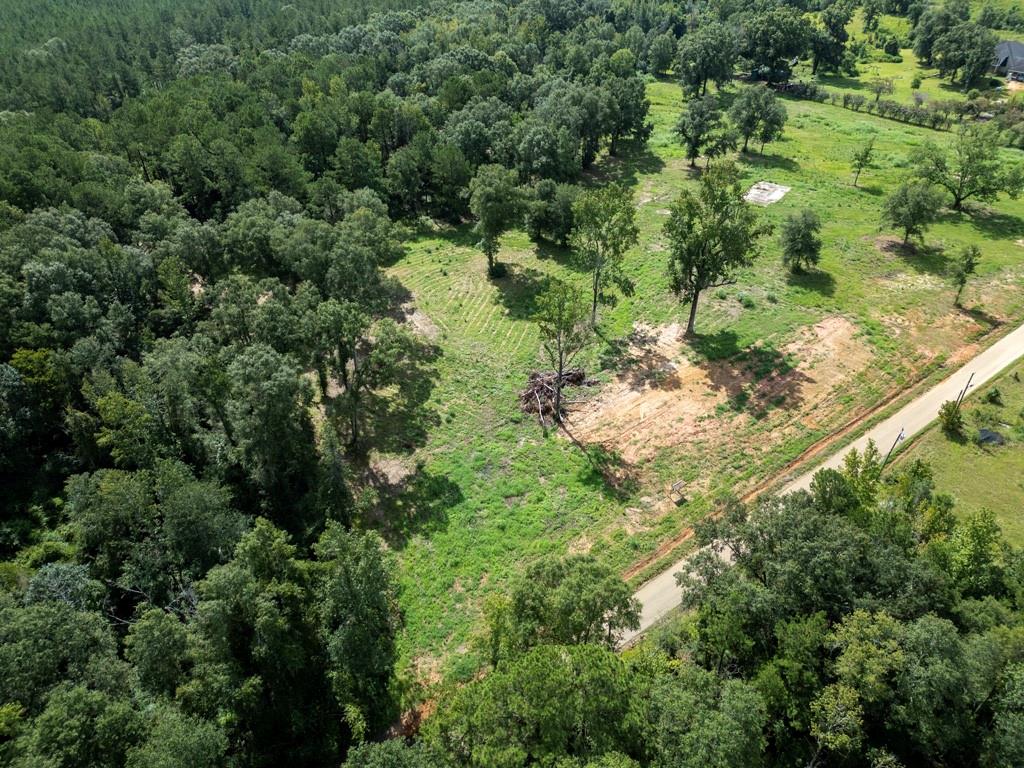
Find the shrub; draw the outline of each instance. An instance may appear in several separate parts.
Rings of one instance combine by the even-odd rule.
[[[983,398],[984,402],[994,405],[1001,406],[1003,405],[1003,400],[1001,392],[997,387],[993,387],[986,392]]]
[[[939,410],[938,416],[941,427],[944,433],[951,437],[962,437],[964,429],[964,419],[960,408],[957,402],[953,401],[947,401],[942,404]]]

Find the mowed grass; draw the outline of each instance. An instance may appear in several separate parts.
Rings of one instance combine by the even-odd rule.
[[[948,438],[937,425],[933,425],[910,446],[899,454],[896,467],[917,458],[928,462],[933,468],[937,490],[954,496],[957,514],[966,515],[987,508],[993,512],[1007,540],[1016,545],[1024,545],[1024,362],[1018,361],[993,382],[981,387],[965,400],[963,408],[967,429],[966,439],[959,441]],[[1000,446],[977,444],[975,439],[981,426],[995,430],[1006,438],[1007,444]],[[1002,406],[986,402],[985,396],[994,388],[998,389],[1002,397]]]
[[[1024,247],[1024,202],[1003,200],[972,215],[947,213],[928,235],[928,248],[905,252],[880,245],[880,203],[906,172],[909,153],[925,139],[948,140],[948,136],[823,104],[786,100],[790,117],[784,139],[740,160],[745,185],[764,179],[793,187],[785,199],[761,212],[773,224],[800,208],[812,207],[822,218],[824,249],[819,271],[795,279],[782,269],[776,237],[765,239],[762,256],[730,286],[703,295],[698,316],[699,340],[686,352],[696,364],[716,359],[740,369],[767,363],[754,377],[768,376],[778,361],[772,355],[823,319],[840,314],[854,325],[872,360],[809,419],[796,419],[782,403],[761,414],[745,413],[742,401],[723,410],[712,438],[670,447],[636,468],[638,485],[624,490],[609,487],[579,447],[519,412],[517,394],[530,371],[545,366],[532,316],[536,295],[550,276],[585,283],[566,252],[551,247],[537,248],[519,231],[504,237],[500,259],[509,265],[509,277],[491,282],[469,226],[423,230],[410,239],[405,257],[391,271],[433,327],[427,331],[438,351],[427,435],[411,439],[403,461],[408,476],[381,493],[384,516],[379,525],[400,558],[405,626],[400,649],[407,676],[422,681],[471,675],[481,661],[472,642],[486,594],[499,589],[528,562],[544,554],[588,550],[624,571],[708,510],[716,494],[744,487],[784,467],[805,449],[887,395],[909,385],[963,347],[1024,316]],[[657,81],[649,86],[655,132],[647,148],[628,148],[617,158],[605,158],[583,183],[623,182],[634,192],[642,237],[624,265],[637,289],[600,307],[600,336],[583,357],[588,373],[605,382],[616,373],[615,347],[638,322],[656,326],[685,320],[685,311],[668,291],[663,227],[669,202],[682,188],[696,186],[700,171],[689,168],[672,131],[683,101],[676,84]],[[966,243],[978,243],[983,253],[978,273],[963,296],[967,311],[954,310],[947,274],[951,253]],[[665,484],[683,478],[705,489],[683,505],[637,526],[630,523],[662,502]],[[876,167],[863,173],[859,189],[852,188],[848,157],[869,135],[876,138]]]

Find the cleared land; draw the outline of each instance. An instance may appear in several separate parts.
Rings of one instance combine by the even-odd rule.
[[[485,279],[485,262],[468,227],[419,232],[392,273],[406,288],[417,310],[417,326],[439,349],[431,418],[404,426],[412,453],[378,456],[387,525],[382,529],[400,556],[404,593],[403,659],[410,676],[429,683],[445,671],[469,675],[478,667],[471,639],[484,597],[527,562],[545,552],[592,551],[626,572],[706,511],[716,493],[742,490],[783,468],[804,450],[891,394],[957,360],[969,358],[994,330],[1024,315],[1024,202],[1006,200],[967,214],[946,213],[929,234],[926,247],[903,251],[878,224],[882,198],[906,172],[909,152],[927,138],[945,140],[945,135],[824,104],[787,100],[790,117],[784,140],[741,160],[745,187],[764,179],[793,188],[782,201],[760,210],[773,223],[804,207],[814,207],[824,223],[821,270],[796,278],[783,271],[776,239],[766,240],[763,255],[737,284],[702,297],[696,342],[683,344],[677,326],[684,313],[667,289],[662,228],[670,198],[697,179],[671,132],[683,102],[677,85],[659,81],[649,86],[655,132],[647,148],[604,160],[589,181],[620,180],[634,189],[642,240],[626,261],[637,291],[601,308],[600,336],[583,363],[602,386],[580,391],[571,429],[589,453],[561,435],[543,433],[535,420],[519,413],[516,396],[530,370],[543,366],[531,313],[546,275],[583,281],[561,249],[533,246],[521,232],[505,238],[500,259],[510,265],[509,277],[493,282]],[[956,310],[947,273],[950,253],[965,243],[978,243],[984,256],[964,296],[965,310]],[[869,136],[876,137],[876,167],[863,173],[859,190],[852,187],[848,156]],[[679,480],[688,484],[686,505],[671,504],[665,490]]]

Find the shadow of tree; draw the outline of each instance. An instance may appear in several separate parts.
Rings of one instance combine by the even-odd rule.
[[[583,484],[601,491],[606,497],[621,501],[625,500],[636,494],[640,487],[639,474],[635,466],[624,459],[619,452],[600,443],[585,444],[578,440],[564,425],[563,430],[569,438],[583,453],[589,463],[579,474],[579,479]]]
[[[609,340],[598,329],[597,334],[606,344],[600,355],[600,365],[602,369],[619,371],[618,376],[627,380],[631,388],[638,389],[653,386],[663,389],[677,389],[680,385],[675,366],[670,359],[657,349],[656,345],[658,338],[651,330],[644,328],[635,328],[629,335],[618,339]]]
[[[500,301],[511,317],[519,319],[531,319],[537,311],[537,298],[550,282],[550,277],[537,269],[519,264],[507,264],[507,273],[502,277],[492,279],[492,283],[498,288]]]
[[[948,259],[943,248],[937,245],[910,242],[904,243],[898,239],[893,238],[880,241],[879,247],[883,252],[897,256],[905,263],[919,272],[940,276],[945,276],[948,272]]]
[[[787,275],[787,283],[791,286],[813,291],[829,297],[834,295],[836,284],[834,277],[830,273],[820,270],[796,272],[790,271]]]
[[[712,334],[700,334],[691,339],[690,346],[699,355],[707,361],[716,361],[731,358],[739,354],[740,350],[738,335],[733,330],[724,329]]]
[[[865,85],[860,79],[838,74],[820,74],[817,76],[818,84],[828,87],[853,90],[861,91],[866,89]]]
[[[961,313],[969,317],[980,325],[985,326],[986,332],[996,328],[1002,325],[1003,321],[999,318],[978,307],[967,308],[962,306],[958,308]]]
[[[481,238],[474,231],[474,225],[469,222],[456,225],[442,225],[434,227],[421,224],[415,227],[412,231],[416,237],[425,238],[436,238],[441,239],[453,246],[476,248]]]
[[[1024,237],[1024,218],[1001,212],[987,205],[975,203],[965,203],[965,211],[947,211],[939,220],[950,223],[966,223],[987,237],[994,239],[1001,239],[1014,240]]]
[[[535,243],[535,252],[538,259],[545,260],[550,260],[562,266],[575,271],[581,271],[580,267],[573,257],[573,253],[571,249],[546,240],[542,240],[539,242]]]
[[[589,183],[603,186],[609,183],[619,183],[629,187],[636,186],[639,174],[657,174],[665,168],[665,162],[652,151],[647,142],[623,141],[616,156],[605,156],[589,170],[585,172],[581,181],[585,184]]]
[[[754,168],[762,168],[782,170],[790,172],[797,172],[801,169],[799,163],[789,158],[776,154],[771,154],[755,153],[756,148],[752,142],[750,149],[746,152],[740,152],[739,158],[742,163]]]
[[[426,407],[438,377],[435,362],[442,355],[439,347],[415,337],[409,337],[398,360],[397,386],[390,390],[372,393],[367,399],[368,422],[364,430],[363,440],[367,447],[390,453],[408,453],[425,444],[430,429],[440,423],[440,417],[434,409]]]
[[[770,344],[762,343],[741,349],[734,331],[724,330],[714,334],[697,336],[691,343],[691,347],[706,360],[699,365],[706,371],[711,388],[725,393],[730,407],[737,411],[746,410],[756,418],[763,418],[772,407],[791,409],[803,404],[803,386],[814,380],[796,366],[796,361]]]
[[[392,480],[385,473],[368,469],[366,475],[367,483],[377,493],[377,500],[369,522],[385,539],[392,548],[400,551],[414,535],[428,535],[443,530],[448,524],[448,510],[465,499],[460,487],[445,476],[429,472],[419,463],[412,474],[397,481]]]

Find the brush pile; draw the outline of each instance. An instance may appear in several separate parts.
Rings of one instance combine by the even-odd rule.
[[[563,372],[561,381],[562,393],[562,413],[556,415],[555,408],[558,374],[553,371],[535,371],[530,374],[527,385],[519,394],[521,408],[523,412],[537,414],[542,425],[559,421],[565,412],[565,406],[574,402],[566,399],[564,389],[571,386],[591,385],[596,382],[587,379],[584,370],[580,368],[572,368]]]

